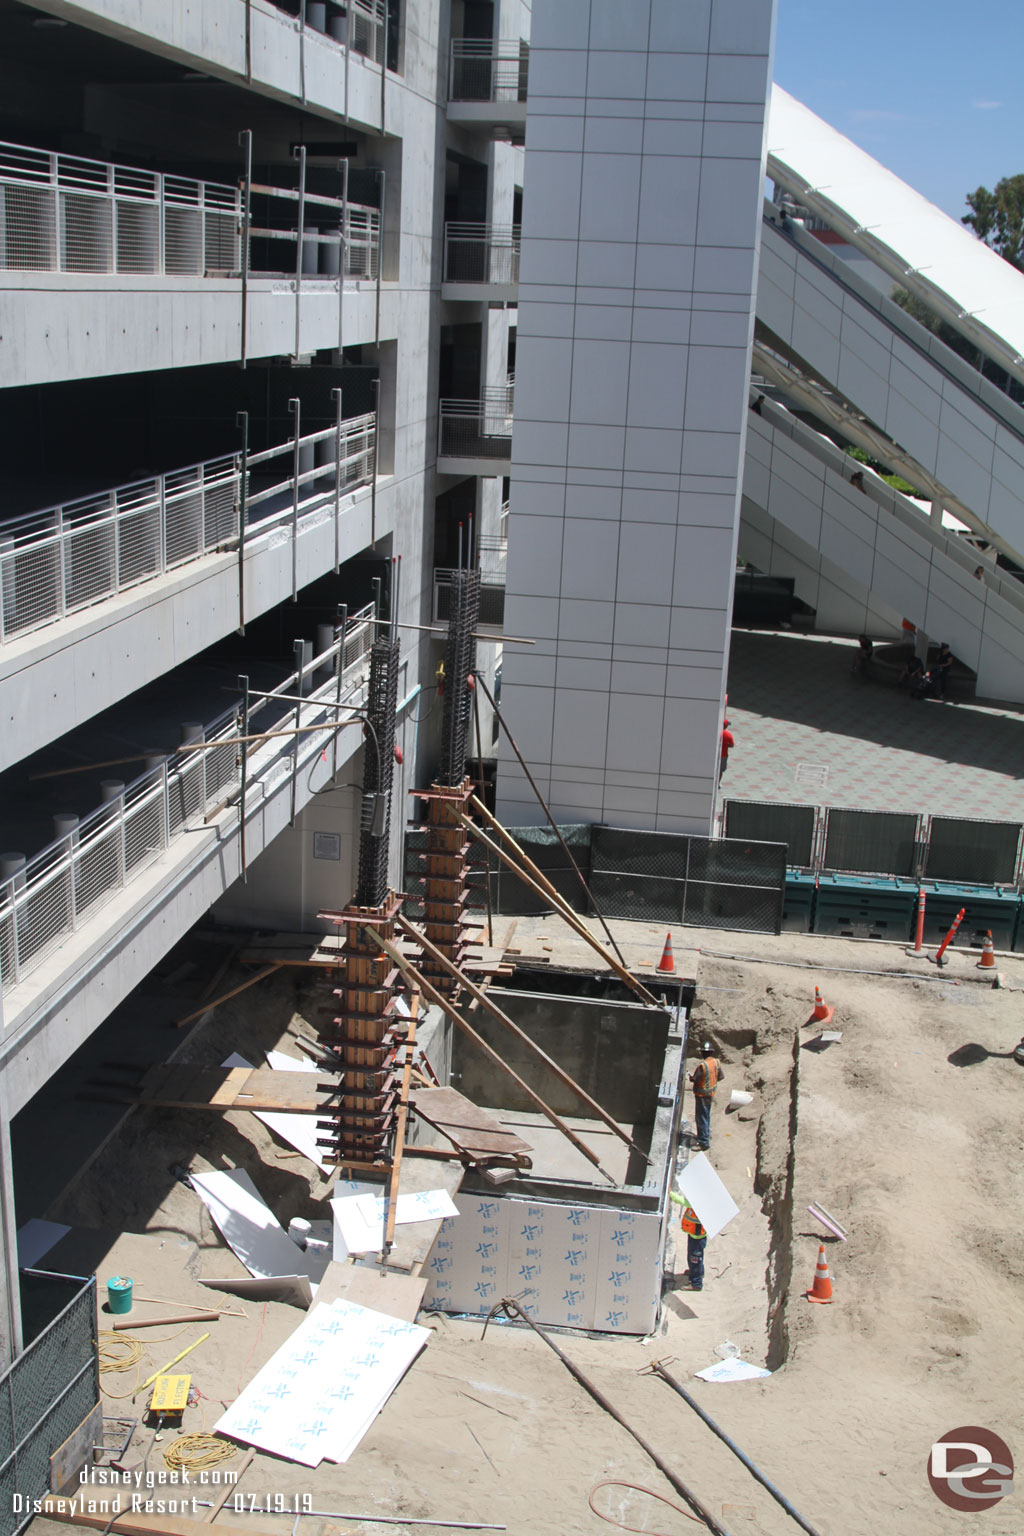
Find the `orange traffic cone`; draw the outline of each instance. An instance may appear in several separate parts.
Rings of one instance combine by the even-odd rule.
[[[657,968],[658,972],[675,974],[675,970],[671,936],[668,931],[662,955]]]
[[[981,958],[977,963],[976,968],[995,968],[996,962],[994,947],[991,931],[988,931],[984,944]]]
[[[815,990],[813,1011],[807,1022],[812,1023],[818,1022],[825,1023],[831,1021],[834,1016],[835,1011],[834,1007],[829,1007],[825,1005],[820,988],[816,985]]]
[[[805,1296],[809,1301],[820,1303],[830,1303],[833,1299],[833,1293],[824,1244],[820,1244],[819,1253],[812,1288]]]

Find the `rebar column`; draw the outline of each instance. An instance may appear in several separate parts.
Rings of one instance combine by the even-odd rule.
[[[399,641],[380,637],[372,646],[368,695],[366,708],[367,738],[365,745],[356,906],[367,908],[380,908],[388,892],[388,865],[399,671]]]

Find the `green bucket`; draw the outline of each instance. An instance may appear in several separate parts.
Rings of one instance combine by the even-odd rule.
[[[131,1310],[132,1304],[133,1282],[131,1278],[119,1276],[108,1279],[107,1286],[108,1305],[111,1313],[125,1314]]]

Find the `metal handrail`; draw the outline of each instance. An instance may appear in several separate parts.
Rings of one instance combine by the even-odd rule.
[[[448,457],[487,458],[504,459],[510,456],[514,408],[514,384],[510,378],[509,385],[485,388],[477,400],[442,399],[439,403],[438,455]]]
[[[463,221],[448,221],[445,226],[444,265],[444,282],[518,285],[521,242],[521,226],[478,223]]]
[[[128,783],[116,799],[89,814],[65,837],[55,840],[0,886],[0,984],[5,994],[26,978],[62,942],[156,860],[182,833],[219,809],[240,786],[242,760],[233,739],[238,735],[239,713],[238,705],[222,713],[204,729],[205,750],[171,756]],[[376,628],[372,603],[347,620],[344,631],[323,653],[286,679],[273,694],[301,692],[310,676],[329,667],[333,675],[300,706],[303,724],[317,724],[322,715],[325,733],[333,730],[336,717],[332,706],[353,697],[368,676],[368,659]],[[300,737],[269,741],[249,751],[246,767],[247,794],[267,793],[290,765],[322,751],[321,732],[314,731]],[[247,716],[249,727],[264,710],[275,720],[273,695],[256,703]],[[281,714],[293,715],[293,706],[276,703]]]
[[[242,187],[148,171],[0,141],[0,269],[99,274],[153,274],[169,276],[240,276],[243,259],[242,232]],[[381,211],[338,197],[266,185],[253,185],[249,194],[273,203],[298,204],[295,220],[249,227],[249,273],[279,270],[253,265],[253,241],[302,243],[303,251],[335,247],[339,255],[324,254],[324,276],[376,280],[380,257]]]
[[[886,510],[905,526],[968,574],[978,567],[978,551],[951,530],[937,527],[913,500],[890,485],[882,477],[851,458],[828,437],[805,423],[780,404],[764,397],[758,412],[773,428],[801,445],[827,468],[848,483],[853,472],[861,471],[863,492],[878,506]],[[1024,586],[1007,573],[984,567],[983,586],[1020,611],[1024,611]]]
[[[239,187],[107,163],[0,141],[0,269],[93,273],[193,275],[239,270],[241,197]]]
[[[24,516],[0,526],[0,644],[56,621],[189,562],[238,545],[240,499],[243,492],[240,456],[231,454]],[[295,490],[307,487],[302,516],[340,492],[346,495],[372,482],[375,471],[375,416],[370,412],[341,422],[341,462],[335,458],[336,426],[298,438],[298,450],[320,451],[321,464],[294,475],[295,439],[248,456],[246,481],[247,539],[294,517]],[[286,470],[267,484],[268,466],[283,457]],[[259,517],[249,515],[259,506],[266,508]]]
[[[524,42],[509,40],[496,43],[487,39],[453,39],[451,45],[449,84],[449,100],[455,102],[525,102],[527,98],[529,45]]]

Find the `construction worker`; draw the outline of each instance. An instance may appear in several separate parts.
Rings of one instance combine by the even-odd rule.
[[[707,1239],[707,1232],[698,1219],[694,1210],[685,1197],[670,1189],[669,1195],[670,1201],[681,1206],[680,1224],[687,1237],[688,1278],[692,1290],[699,1291],[703,1289],[704,1269],[704,1255]]]
[[[711,1110],[717,1086],[724,1076],[720,1061],[715,1055],[713,1045],[705,1040],[700,1049],[700,1060],[690,1078],[694,1093],[697,1142],[701,1150],[707,1150],[710,1144],[711,1124]]]

